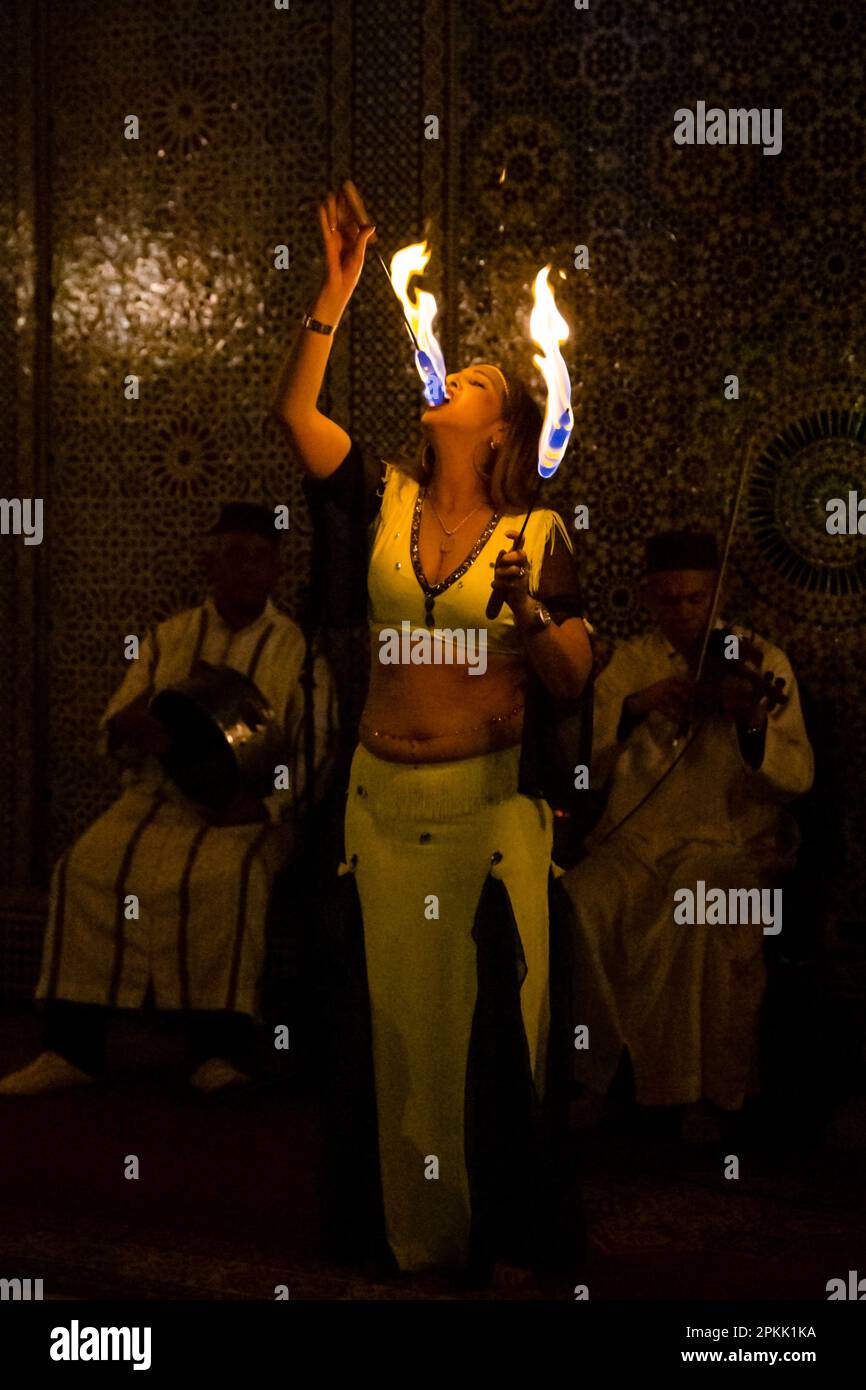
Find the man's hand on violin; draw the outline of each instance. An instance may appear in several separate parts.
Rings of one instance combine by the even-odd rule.
[[[628,712],[637,717],[642,717],[652,712],[656,712],[671,720],[678,721],[691,715],[694,707],[694,683],[686,677],[672,676],[661,680],[629,696],[626,703]]]
[[[699,704],[702,711],[706,713],[721,713],[737,719],[744,718],[758,702],[752,683],[733,674],[710,680],[706,678],[700,683]]]
[[[775,678],[771,670],[758,676],[752,673],[746,675],[732,674],[702,687],[701,706],[709,712],[718,711],[732,718],[740,730],[758,730],[764,727],[769,711],[778,704],[787,702],[783,694],[784,678]]]

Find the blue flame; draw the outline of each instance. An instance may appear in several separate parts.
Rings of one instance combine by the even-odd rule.
[[[424,382],[424,394],[429,404],[433,406],[442,404],[447,399],[444,384],[437,372],[429,356],[421,348],[415,351],[415,361],[419,374]]]
[[[574,424],[573,410],[568,404],[556,424],[550,430],[547,441],[540,453],[538,471],[543,478],[549,479],[556,471],[567,447]]]

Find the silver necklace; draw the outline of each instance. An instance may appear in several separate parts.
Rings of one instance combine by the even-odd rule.
[[[435,516],[445,534],[445,536],[440,543],[440,553],[443,555],[451,551],[453,547],[451,543],[451,539],[456,533],[480,508],[480,504],[473,509],[456,527],[450,530],[444,525],[436,507],[432,497],[428,490],[427,495]]]

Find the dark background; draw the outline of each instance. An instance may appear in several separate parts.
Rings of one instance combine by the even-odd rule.
[[[448,369],[483,357],[524,373],[542,399],[527,332],[533,277],[546,262],[572,334],[564,349],[580,409],[576,435],[546,499],[568,519],[580,501],[590,506],[590,531],[577,534],[591,622],[608,639],[642,629],[639,584],[644,537],[672,523],[698,521],[722,531],[742,460],[750,469],[733,551],[731,612],[786,649],[801,683],[818,758],[818,785],[798,810],[806,839],[798,877],[786,884],[786,932],[770,945],[761,1104],[737,1139],[742,1181],[721,1182],[716,1155],[688,1155],[626,1114],[586,1142],[580,1166],[590,1225],[592,1298],[825,1297],[825,1280],[857,1267],[862,1247],[864,921],[861,840],[866,738],[861,696],[865,616],[863,539],[827,537],[825,501],[865,486],[866,101],[863,78],[866,8],[857,0],[596,0],[582,13],[568,0],[296,0],[282,13],[267,0],[6,0],[0,8],[0,495],[45,498],[45,543],[0,536],[0,909],[0,1052],[5,1070],[36,1051],[35,985],[52,862],[115,795],[115,774],[95,754],[95,723],[123,671],[122,638],[202,597],[195,539],[231,497],[289,502],[296,564],[281,580],[280,601],[300,617],[308,578],[309,523],[297,470],[269,410],[273,379],[321,274],[316,203],[345,176],[354,177],[378,226],[383,255],[426,235]],[[35,1101],[2,1154],[4,1274],[44,1274],[54,1297],[271,1298],[279,1281],[306,1297],[448,1297],[432,1282],[372,1288],[317,1262],[315,1105],[258,1093],[205,1117],[163,1077]],[[422,398],[396,304],[373,258],[335,340],[321,408],[384,453],[415,447]],[[701,100],[716,106],[783,108],[783,149],[675,146],[673,112]],[[346,753],[364,697],[367,639],[364,630],[324,634],[341,686]],[[163,1062],[177,1043],[136,1017],[114,1049],[128,1063]],[[147,1179],[133,1195],[115,1160],[132,1146],[146,1155]],[[141,377],[140,401],[123,399],[127,373]],[[739,375],[740,400],[723,400],[726,374]],[[289,245],[291,269],[273,269],[274,247]],[[590,272],[574,270],[574,246],[587,244]],[[122,138],[127,115],[140,117],[140,140]],[[439,140],[423,138],[429,114],[440,118]]]
[[[730,610],[785,647],[804,688],[820,762],[817,817],[806,810],[807,849],[822,865],[822,933],[839,945],[858,941],[863,881],[860,847],[865,741],[860,695],[866,570],[862,538],[827,538],[825,500],[865,486],[865,104],[861,70],[866,14],[858,3],[713,4],[599,3],[583,14],[564,0],[484,0],[472,5],[296,2],[287,14],[261,3],[103,4],[12,4],[3,8],[4,253],[0,329],[3,362],[4,494],[44,496],[47,539],[36,549],[4,536],[0,554],[4,678],[0,733],[5,786],[0,872],[19,891],[44,888],[51,862],[111,798],[115,782],[92,746],[96,720],[121,671],[121,638],[199,598],[202,581],[191,539],[212,520],[218,501],[246,496],[291,502],[295,541],[280,597],[295,614],[303,607],[309,533],[296,471],[267,409],[272,379],[318,281],[317,199],[350,174],[367,197],[385,255],[426,234],[448,368],[484,356],[525,374],[542,395],[526,327],[535,271],[552,260],[559,303],[574,329],[564,350],[580,409],[577,434],[548,496],[569,517],[579,499],[589,505],[589,531],[579,535],[589,615],[605,638],[645,626],[637,588],[644,535],[684,520],[723,526],[744,452],[750,473],[735,541]],[[336,339],[322,407],[381,452],[413,446],[421,398],[395,301],[373,258]],[[706,104],[784,108],[783,148],[674,146],[673,111]],[[363,696],[363,638],[330,635],[349,721]],[[23,971],[38,940],[24,922],[16,937]],[[126,373],[143,378],[139,403],[121,395]],[[732,371],[740,377],[741,400],[723,400],[723,380]],[[273,246],[286,242],[292,268],[272,269]],[[589,245],[589,272],[573,270],[577,243]],[[121,137],[129,113],[140,117],[138,143]],[[428,114],[439,115],[439,140],[423,138]]]
[[[533,276],[546,261],[572,334],[564,349],[580,409],[577,434],[547,497],[567,518],[585,501],[591,528],[578,537],[591,621],[610,637],[643,627],[638,585],[644,536],[674,522],[724,523],[739,466],[748,452],[751,470],[734,546],[732,611],[785,648],[803,685],[819,760],[818,789],[802,812],[815,899],[814,932],[840,967],[839,989],[863,993],[861,824],[866,744],[861,692],[865,615],[863,539],[826,536],[825,500],[865,486],[866,102],[862,72],[866,9],[854,0],[753,3],[595,0],[587,13],[565,0],[294,1],[287,13],[259,0],[6,2],[0,13],[0,147],[3,213],[0,280],[3,495],[44,497],[46,536],[40,548],[0,538],[1,985],[8,997],[28,997],[38,956],[48,873],[55,857],[113,797],[115,778],[94,752],[95,723],[122,670],[122,637],[200,598],[202,578],[192,540],[233,496],[290,502],[297,567],[283,577],[280,600],[296,616],[302,609],[310,532],[298,474],[268,410],[273,379],[319,277],[318,199],[350,175],[368,200],[384,255],[426,234],[433,247],[430,275],[449,370],[482,356],[524,373],[542,398],[527,331]],[[322,408],[383,453],[415,445],[422,397],[396,304],[373,258],[336,337]],[[783,108],[783,152],[772,158],[756,147],[676,147],[672,113],[701,99],[709,105]],[[326,636],[341,682],[347,746],[363,699],[366,642],[362,631]],[[141,400],[123,399],[126,374],[141,376]],[[573,269],[574,246],[590,247],[590,272]],[[726,373],[739,375],[740,400],[723,400]],[[289,245],[291,269],[272,268],[276,244]],[[140,117],[140,140],[123,139],[124,116]],[[439,140],[424,139],[426,115],[439,116]]]

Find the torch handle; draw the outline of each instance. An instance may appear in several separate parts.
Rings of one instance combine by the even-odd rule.
[[[498,617],[504,602],[504,593],[494,585],[489,599],[485,611],[487,619],[492,621]],[[502,549],[497,557],[497,561],[506,553]]]
[[[494,584],[485,611],[486,617],[490,620],[494,620],[498,617],[505,599],[504,591]],[[519,533],[511,549],[519,549],[530,516],[537,500],[540,489],[540,485],[524,519]],[[497,557],[497,562],[507,552],[502,549]]]
[[[416,352],[420,351],[420,346],[417,338],[406,316],[401,304],[401,312],[403,316],[403,321],[414,347]],[[389,271],[385,262],[381,254],[377,249],[376,254],[380,264],[393,292],[393,285]]]

